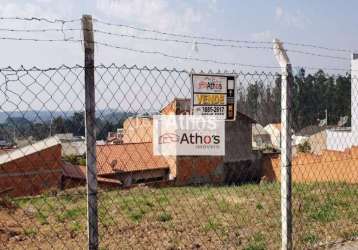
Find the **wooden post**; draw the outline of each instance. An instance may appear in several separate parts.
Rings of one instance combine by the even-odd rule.
[[[87,185],[87,214],[88,226],[87,224],[88,232],[88,250],[98,250],[98,222],[97,199],[97,181],[96,158],[96,144],[95,121],[95,94],[94,71],[94,45],[93,32],[92,17],[89,15],[83,15],[82,20],[82,26],[84,42],[85,62],[85,111],[86,147]]]
[[[274,50],[275,56],[282,69],[281,96],[281,173],[281,218],[282,232],[281,236],[282,240],[282,250],[292,250],[292,207],[291,203],[292,183],[291,175],[292,161],[292,136],[291,132],[292,124],[292,89],[293,85],[292,68],[288,57],[281,42],[276,38],[274,41]]]

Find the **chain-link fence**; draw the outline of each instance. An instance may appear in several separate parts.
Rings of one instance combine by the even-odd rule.
[[[311,74],[300,68],[290,79],[289,118],[285,124],[282,115],[283,102],[281,90],[285,80],[279,72],[228,72],[236,77],[237,112],[235,121],[225,121],[225,156],[155,155],[153,149],[154,115],[186,116],[192,113],[192,71],[132,66],[105,65],[65,66],[47,69],[31,68],[0,68],[0,247],[6,249],[82,249],[88,247],[88,235],[96,236],[97,225],[88,222],[98,217],[99,249],[278,249],[281,245],[281,226],[286,225],[282,215],[281,171],[283,152],[283,131],[288,123],[291,142],[288,147],[293,151],[288,157],[292,167],[292,196],[287,199],[292,204],[293,244],[294,249],[309,249],[329,246],[357,238],[358,226],[357,186],[358,176],[358,125],[356,119],[358,97],[356,59],[352,59],[352,71],[339,75],[331,75],[321,70]],[[88,149],[88,122],[93,122],[96,137],[94,147]],[[98,190],[88,190],[87,175],[90,171],[97,179]],[[94,96],[89,96],[88,77],[93,69]],[[97,205],[90,207],[88,197],[95,198]],[[91,114],[91,99],[95,114],[92,120],[88,119]],[[212,74],[217,72],[198,72]]]

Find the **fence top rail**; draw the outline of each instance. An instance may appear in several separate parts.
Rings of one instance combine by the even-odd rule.
[[[190,70],[171,68],[165,68],[167,67],[162,68],[155,66],[145,66],[131,65],[131,66],[124,64],[120,65],[113,63],[108,65],[104,64],[100,64],[94,65],[95,69],[99,69],[131,70],[146,71],[171,72],[191,74],[191,73],[214,74],[226,74],[249,75],[247,76],[254,75],[258,75],[277,76],[278,72],[264,71],[247,71],[237,70],[239,71],[231,70],[220,70],[216,71],[210,70],[196,70],[192,69]],[[48,71],[65,70],[80,69],[84,69],[85,66],[77,64],[73,65],[69,65],[61,64],[63,65],[50,67],[45,68],[37,66],[27,67],[22,65],[16,68],[12,66],[0,67],[0,72],[29,72],[44,71],[44,72]]]
[[[127,64],[119,65],[115,63],[110,64],[100,64],[94,65],[95,69],[102,70],[129,70],[148,71],[152,71],[174,73],[184,73],[189,74],[193,73],[212,74],[234,74],[244,76],[259,76],[276,77],[282,74],[282,72],[258,70],[253,71],[235,70],[219,70],[215,71],[211,70],[199,70],[189,69],[191,70],[171,68],[152,66],[126,65]],[[44,68],[46,67],[33,66],[27,67],[22,65],[18,67],[8,66],[4,67],[0,67],[0,73],[15,72],[40,72],[68,70],[84,69],[85,66],[78,64],[70,65],[62,64],[62,65],[50,67]],[[350,74],[350,71],[338,73],[331,72],[327,72],[323,69],[313,72],[307,71],[306,75],[307,74],[314,74],[318,72],[324,72],[324,75],[329,76],[340,76]],[[295,72],[298,73],[300,69],[295,70]],[[303,67],[302,69],[306,71],[307,69]]]

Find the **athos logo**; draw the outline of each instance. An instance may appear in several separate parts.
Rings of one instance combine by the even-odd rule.
[[[203,81],[201,81],[197,83],[198,85],[198,89],[216,90],[220,90],[223,89],[222,83],[211,78],[207,78]]]
[[[220,136],[218,135],[200,135],[197,133],[184,133],[180,135],[180,136],[174,133],[165,133],[159,137],[159,144],[177,143],[181,144],[202,145],[208,145],[212,144],[216,145],[220,143]]]
[[[173,156],[180,155],[184,156],[189,155],[225,155],[225,121],[223,120],[210,119],[202,116],[180,115],[171,115],[167,116],[163,115],[153,116],[153,151],[154,155],[162,155]]]
[[[177,134],[173,133],[166,133],[162,135],[159,138],[159,144],[162,144],[175,143],[179,141],[179,136]]]

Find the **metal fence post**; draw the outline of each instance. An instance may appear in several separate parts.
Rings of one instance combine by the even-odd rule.
[[[292,72],[292,67],[281,42],[277,38],[274,41],[274,50],[275,56],[282,69],[281,96],[281,203],[282,247],[283,250],[288,250],[292,249],[292,222],[291,187],[292,147],[292,136],[291,132],[292,124],[292,87],[293,83]]]
[[[87,193],[88,233],[88,249],[93,250],[98,250],[98,222],[97,199],[97,182],[96,159],[96,144],[95,121],[95,95],[94,72],[94,45],[93,32],[92,17],[89,15],[83,15],[82,20],[82,26],[84,42],[85,60],[85,118],[86,140],[86,147],[87,185]]]

